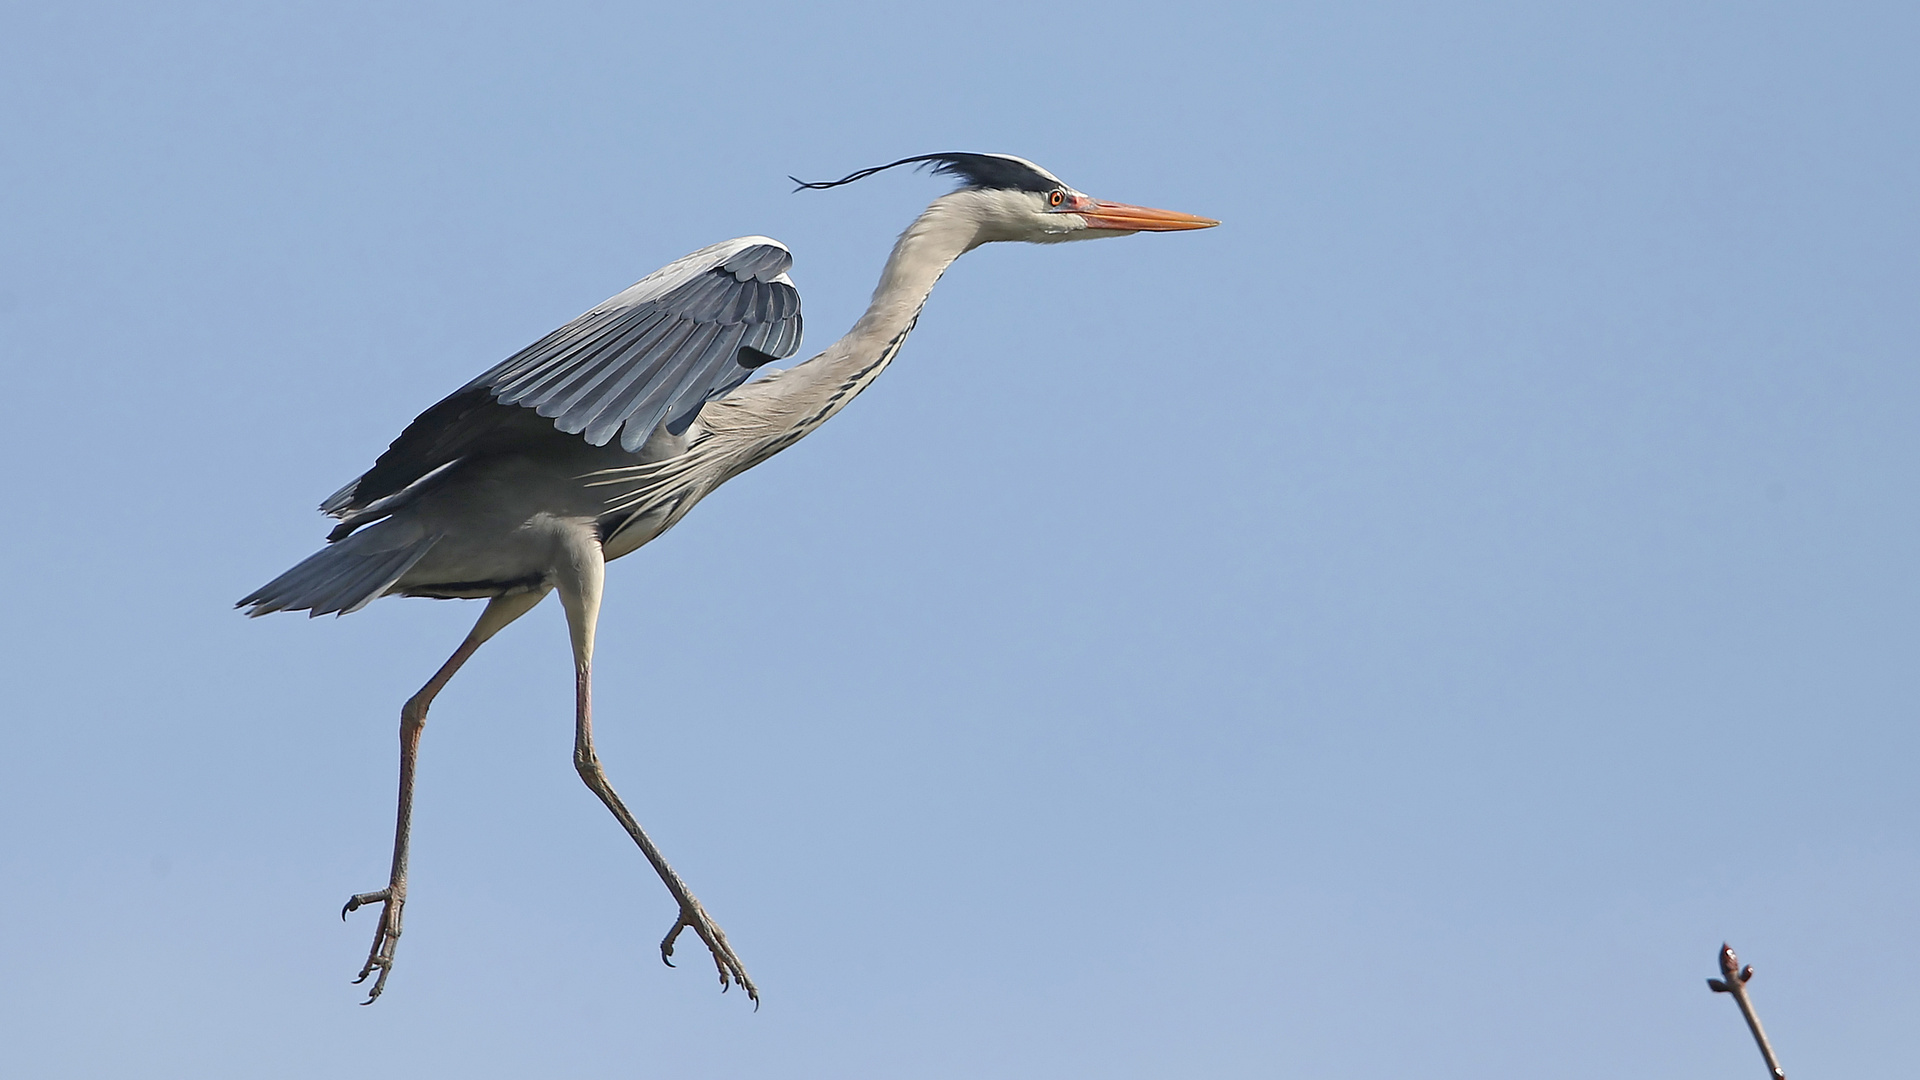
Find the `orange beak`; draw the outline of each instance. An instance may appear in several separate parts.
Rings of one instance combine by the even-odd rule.
[[[1216,220],[1179,212],[1090,199],[1087,206],[1073,210],[1086,219],[1089,228],[1134,231],[1183,231],[1214,227],[1221,223]]]

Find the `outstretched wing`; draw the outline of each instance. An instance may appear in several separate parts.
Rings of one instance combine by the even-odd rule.
[[[738,387],[760,365],[795,353],[803,331],[798,292],[786,272],[792,255],[779,241],[754,235],[710,246],[669,264],[510,357],[417,417],[366,474],[322,504],[322,510],[336,516],[365,520],[375,504],[405,494],[410,487],[464,457],[509,449],[527,438],[555,429],[603,446],[619,434],[623,449],[636,451],[658,427],[683,432],[705,403]]]
[[[633,452],[663,422],[683,428],[702,404],[742,383],[758,363],[789,355],[797,348],[801,328],[798,293],[785,273],[792,259],[786,247],[765,237],[748,237],[709,247],[671,264],[545,337],[476,379],[468,389],[485,388],[499,403],[532,408],[564,432],[581,435],[592,445],[604,445],[618,432],[623,448]]]

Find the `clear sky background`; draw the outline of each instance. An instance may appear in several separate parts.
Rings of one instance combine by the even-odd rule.
[[[1920,16],[1911,4],[1109,4],[9,5],[0,8],[0,358],[6,377],[5,696],[0,763],[0,1072],[23,1077],[773,1076],[778,1077],[1752,1077],[1760,1066],[1732,1004],[1704,988],[1723,938],[1760,967],[1753,991],[1793,1076],[1896,1075],[1919,1055],[1920,849],[1915,462],[1920,461]],[[570,664],[552,601],[494,641],[440,699],[425,737],[407,930],[387,996],[367,1010],[353,986],[374,921],[337,910],[387,876],[398,708],[465,633],[477,603],[384,600],[348,619],[240,618],[231,602],[319,546],[318,500],[360,472],[413,415],[497,360],[684,251],[761,232],[792,246],[814,353],[858,315],[892,238],[946,182],[901,171],[829,193],[789,189],[906,155],[954,148],[1026,155],[1093,195],[1221,217],[1211,232],[974,252],[948,274],[895,367],[825,430],[714,495],[672,534],[611,569],[598,664],[601,748],[613,778],[732,938],[766,997],[723,996],[697,947],[672,971],[652,951],[674,915],[665,891],[570,767]]]

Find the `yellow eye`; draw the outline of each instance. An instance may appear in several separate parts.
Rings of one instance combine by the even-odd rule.
[[[1050,193],[1048,200],[1051,207],[1060,207],[1065,202],[1065,194],[1063,190],[1056,189]]]

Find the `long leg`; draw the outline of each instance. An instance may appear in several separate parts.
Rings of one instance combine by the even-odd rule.
[[[581,778],[613,814],[645,856],[680,907],[680,913],[660,947],[663,960],[671,967],[674,942],[683,929],[692,928],[709,950],[716,965],[723,991],[732,983],[740,985],[757,1005],[758,991],[720,928],[708,915],[681,877],[675,872],[611,786],[593,746],[591,712],[591,664],[604,575],[604,561],[597,541],[588,536],[571,537],[557,582],[569,624],[576,668],[576,730],[574,764]]]
[[[543,590],[493,598],[462,644],[401,710],[399,789],[395,839],[389,885],[385,889],[352,896],[342,910],[342,918],[364,905],[380,902],[383,906],[370,954],[355,983],[361,983],[378,971],[365,1004],[370,1004],[380,996],[391,970],[401,928],[406,892],[415,761],[420,737],[431,702],[475,651],[496,633],[539,603],[548,590]]]

